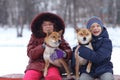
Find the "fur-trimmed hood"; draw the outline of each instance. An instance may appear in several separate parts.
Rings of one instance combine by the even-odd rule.
[[[42,26],[41,26],[44,20],[45,21],[50,21],[54,23],[55,25],[54,29],[55,27],[55,31],[58,31],[63,30],[63,34],[64,33],[65,25],[63,21],[60,17],[55,14],[47,12],[43,12],[45,13],[42,13],[36,16],[33,20],[31,24],[31,30],[33,34],[36,38],[40,38],[45,37],[45,34],[42,30]]]

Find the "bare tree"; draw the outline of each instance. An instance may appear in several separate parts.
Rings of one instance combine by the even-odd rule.
[[[114,12],[113,15],[114,13],[113,19],[113,23],[115,27],[117,23],[117,5],[116,0],[113,0],[113,6]]]
[[[11,27],[13,25],[17,25],[21,24],[21,26],[25,24],[30,24],[32,20],[35,15],[41,12],[47,11],[56,13],[64,19],[65,23],[72,24],[74,27],[78,24],[76,23],[80,23],[84,24],[87,20],[89,17],[93,16],[97,16],[101,17],[101,19],[105,21],[113,24],[117,23],[119,19],[118,18],[118,11],[120,14],[120,10],[118,6],[120,1],[118,0],[0,0],[0,9],[1,13],[0,14],[1,16],[0,23],[4,23],[8,21],[8,23]],[[4,6],[5,9],[1,8]],[[4,16],[6,18],[3,20]],[[22,26],[21,28],[23,29]],[[21,30],[20,32],[22,32]],[[5,6],[6,5],[8,6]]]
[[[73,17],[74,20],[73,19],[74,24],[74,27],[78,26],[77,25],[77,20],[76,22],[77,15],[77,11],[78,13],[77,8],[77,0],[73,0],[73,10],[74,14],[73,12],[74,16],[74,19]]]
[[[7,25],[7,19],[8,15],[7,11],[6,7],[7,9],[7,1],[5,0],[0,0],[0,23],[3,27],[6,23]]]

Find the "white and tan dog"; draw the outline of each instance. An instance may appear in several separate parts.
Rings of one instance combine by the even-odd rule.
[[[43,56],[45,61],[44,77],[45,76],[47,75],[48,68],[50,64],[50,63],[54,65],[59,67],[63,66],[65,69],[67,73],[67,77],[70,78],[70,71],[67,64],[64,60],[63,58],[55,60],[56,61],[52,61],[50,58],[50,55],[54,53],[56,48],[57,50],[58,48],[58,47],[60,44],[61,40],[62,30],[58,32],[48,32],[46,37],[45,38],[45,44],[46,44]]]
[[[75,50],[75,56],[76,62],[75,66],[76,74],[76,80],[80,79],[79,78],[79,67],[80,69],[81,65],[83,65],[87,64],[87,60],[79,56],[78,51],[78,50],[80,46],[80,45],[84,45],[84,46],[89,48],[92,49],[91,41],[92,37],[92,35],[90,31],[86,28],[79,28],[81,29],[77,28],[76,31],[77,35],[77,39],[79,44]],[[87,66],[86,71],[89,73],[90,72],[92,63],[89,61]]]

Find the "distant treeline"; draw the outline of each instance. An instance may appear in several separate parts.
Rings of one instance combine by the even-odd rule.
[[[42,12],[46,12],[47,11],[55,13],[62,17],[66,24],[70,24],[76,26],[79,22],[83,24],[85,24],[88,18],[90,18],[92,16],[97,16],[101,18],[105,23],[114,24],[120,24],[120,0],[0,0],[0,25],[4,25],[6,24],[11,26],[12,25],[30,24],[31,20],[32,22],[33,17]]]

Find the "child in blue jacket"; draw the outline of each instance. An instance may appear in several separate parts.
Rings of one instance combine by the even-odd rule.
[[[90,29],[90,30],[92,34],[92,44],[93,50],[90,49],[84,46],[81,46],[81,44],[78,50],[79,52],[78,51],[79,56],[80,56],[92,62],[92,65],[90,73],[87,73],[86,70],[87,64],[82,66],[80,69],[80,80],[94,80],[95,78],[99,78],[99,80],[114,80],[113,75],[113,65],[111,61],[109,60],[111,60],[112,48],[112,43],[110,39],[109,38],[108,32],[107,31],[103,24],[103,23],[99,18],[94,16],[95,17],[93,17],[90,19],[89,20],[87,23],[87,28]],[[72,69],[76,69],[75,68],[75,59],[76,58],[72,57]],[[77,46],[73,48],[73,54],[75,50]],[[74,71],[76,70],[72,70]],[[74,54],[73,55],[74,57]]]

